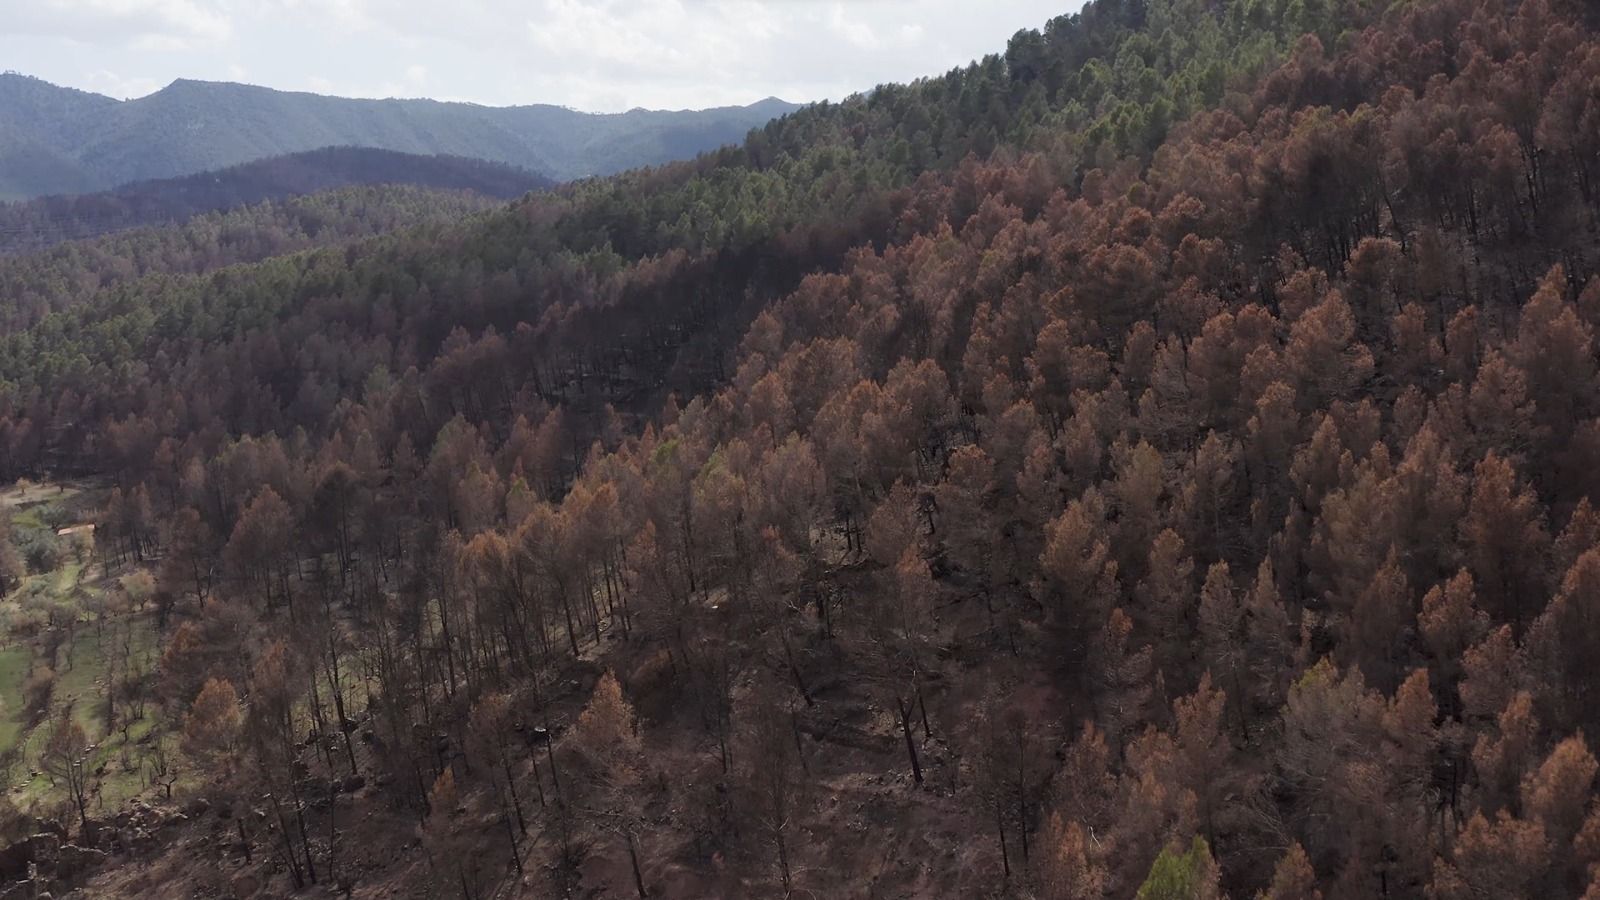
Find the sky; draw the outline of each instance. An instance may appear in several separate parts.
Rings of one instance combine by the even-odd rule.
[[[179,78],[252,83],[280,89],[360,97],[428,97],[496,105],[552,103],[587,111],[614,112],[633,108],[680,109],[750,103],[772,95],[798,102],[840,98],[881,84],[937,74],[1004,47],[1011,34],[1082,6],[1080,0],[0,0],[0,68],[123,99],[146,95]]]

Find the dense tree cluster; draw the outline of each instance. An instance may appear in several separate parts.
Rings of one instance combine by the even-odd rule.
[[[422,156],[362,147],[331,147],[173,179],[134,183],[103,193],[44,197],[28,201],[0,204],[0,255],[35,251],[73,240],[84,240],[120,230],[182,222],[196,216],[357,185],[408,185],[447,191],[468,191],[508,200],[553,185],[549,179],[506,165],[451,156]]]
[[[50,314],[121,287],[133,295],[164,290],[169,280],[155,276],[196,275],[321,247],[346,244],[399,229],[445,226],[500,205],[489,195],[474,191],[433,189],[403,184],[328,190],[188,217],[179,226],[135,228],[95,239],[64,242],[36,253],[4,255],[7,231],[11,228],[31,241],[39,233],[32,215],[41,214],[47,222],[55,215],[44,201],[0,207],[0,293],[7,301],[0,327],[8,333],[20,332]],[[91,231],[118,231],[114,221],[80,222],[71,212],[63,214],[76,226]],[[127,213],[130,222],[158,213],[141,209]],[[127,287],[149,277],[145,287]],[[93,196],[72,202],[92,202]]]
[[[548,871],[562,892],[600,876],[617,892],[838,894],[868,878],[912,895],[1083,897],[1544,897],[1600,894],[1600,811],[1589,735],[1600,733],[1600,403],[1597,385],[1600,39],[1575,3],[1462,0],[1375,4],[1099,2],[969,71],[790,117],[728,153],[529,200],[498,216],[193,277],[134,280],[4,338],[0,469],[98,471],[117,481],[98,536],[114,553],[158,561],[166,643],[160,686],[196,759],[259,779],[287,877],[308,884],[334,854],[304,800],[304,773],[381,772],[386,798],[415,815],[437,892],[486,897],[500,878]]]

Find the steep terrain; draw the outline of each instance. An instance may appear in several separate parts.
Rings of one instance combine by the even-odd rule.
[[[7,166],[0,168],[0,200],[107,189],[136,181],[172,178],[325,147],[366,147],[422,155],[447,155],[503,162],[559,181],[677,160],[744,139],[749,130],[797,107],[772,98],[750,106],[676,112],[636,110],[621,114],[587,114],[545,105],[498,108],[423,100],[358,100],[279,91],[247,85],[180,80],[147,97],[121,102],[17,75],[0,75],[0,151]]]
[[[89,720],[44,688],[3,829],[0,877],[35,877],[13,891],[112,896],[572,897],[1525,898],[1600,896],[1600,802],[1596,802],[1600,621],[1600,253],[1592,237],[1600,211],[1600,40],[1588,4],[1535,0],[1279,3],[1244,0],[1101,0],[949,75],[801,110],[695,161],[570,185],[479,215],[220,269],[160,269],[66,291],[0,339],[0,476],[98,479],[91,588],[148,571],[159,660],[105,695]],[[49,684],[100,612],[34,600],[0,675]],[[33,597],[62,582],[27,557],[47,537],[18,513],[0,573]],[[97,771],[122,722],[152,722],[151,754]],[[141,806],[96,807],[95,788],[127,785],[127,766],[148,773]]]
[[[0,75],[0,201],[46,193],[77,193],[95,188],[94,178],[76,161],[74,149],[90,138],[87,124],[110,114],[118,105],[116,100],[86,92],[58,87],[36,79],[7,74]]]

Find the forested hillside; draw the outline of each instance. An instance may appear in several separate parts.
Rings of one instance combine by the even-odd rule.
[[[425,100],[361,100],[278,91],[248,85],[180,80],[147,97],[122,102],[15,74],[0,75],[0,200],[99,191],[138,181],[174,178],[327,147],[357,146],[421,155],[442,154],[504,163],[562,181],[686,158],[745,138],[749,131],[797,107],[772,98],[749,106],[677,112],[636,110],[620,114],[588,114],[546,104],[500,108]]]
[[[74,282],[72,255],[18,258],[73,286],[26,303],[0,340],[0,477],[63,480],[99,498],[84,563],[109,614],[16,601],[33,662],[10,668],[39,732],[36,776],[11,793],[8,840],[60,823],[0,857],[0,877],[59,850],[30,885],[97,896],[281,896],[327,888],[363,897],[805,896],[1120,898],[1600,898],[1600,817],[1592,736],[1600,733],[1600,402],[1594,329],[1600,326],[1600,33],[1577,0],[1327,0],[1101,0],[951,74],[803,110],[694,161],[574,184],[484,214],[229,267],[160,265]],[[142,615],[160,651],[145,668],[128,649],[87,724],[45,690],[73,658],[52,635]],[[60,562],[37,551],[43,512],[19,504],[0,567],[35,593]],[[94,805],[102,781],[120,790],[144,772],[146,807]]]
[[[506,201],[553,184],[549,179],[498,163],[457,157],[421,156],[357,147],[331,147],[173,179],[137,183],[99,194],[42,197],[31,201],[0,204],[0,255],[44,249],[69,240],[79,240],[136,227],[180,223],[198,215],[358,185],[404,185],[454,191],[470,191]]]
[[[381,185],[331,190],[195,216],[178,225],[132,229],[94,239],[65,242],[38,253],[0,256],[0,293],[7,301],[0,313],[1,332],[19,335],[49,313],[80,303],[115,303],[113,288],[149,278],[142,290],[164,291],[171,281],[154,276],[196,275],[318,248],[348,245],[375,236],[418,230],[426,236],[457,225],[477,214],[500,210],[504,203],[477,191],[431,189],[406,185]]]
[[[77,164],[69,148],[88,138],[81,124],[109,114],[117,105],[116,100],[87,92],[58,87],[36,79],[13,76],[10,72],[0,75],[0,201],[48,193],[77,193],[95,189],[94,179]]]

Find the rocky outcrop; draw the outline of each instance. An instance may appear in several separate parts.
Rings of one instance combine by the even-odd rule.
[[[52,832],[40,832],[0,850],[0,884],[22,881],[29,877],[31,867],[53,867],[61,845],[61,838]]]
[[[156,836],[159,832],[180,827],[191,820],[185,813],[136,801],[109,820],[86,820],[78,831],[76,842],[68,842],[65,832],[49,830],[41,823],[38,833],[0,849],[0,900],[19,898],[34,900],[50,890],[58,894],[72,889],[107,864],[114,854],[131,853],[138,855],[154,854],[162,840]]]
[[[107,862],[109,855],[100,849],[63,843],[57,834],[42,832],[0,850],[0,900],[34,900],[51,896],[51,892],[67,892],[91,875]]]
[[[66,845],[60,848],[55,865],[55,878],[67,882],[75,882],[93,873],[109,859],[108,854],[102,850],[74,845]]]

